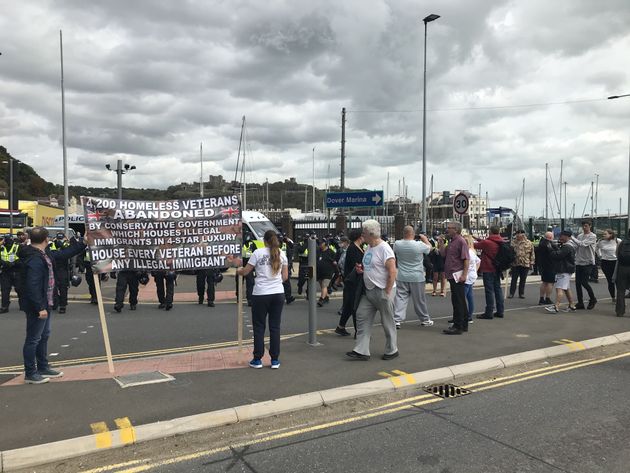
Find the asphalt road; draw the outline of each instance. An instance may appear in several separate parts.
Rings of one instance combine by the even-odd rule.
[[[39,472],[92,471],[141,472],[292,472],[302,471],[317,472],[380,473],[384,472],[487,473],[524,472],[627,473],[630,465],[630,411],[627,406],[627,387],[630,383],[630,345],[620,345],[554,360],[550,363],[493,373],[461,381],[471,390],[471,394],[453,399],[442,399],[416,391],[399,398],[353,401],[331,407],[191,434],[41,468]]]

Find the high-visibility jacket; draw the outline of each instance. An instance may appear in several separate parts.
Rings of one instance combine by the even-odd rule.
[[[3,244],[0,250],[0,260],[7,262],[14,262],[18,260],[17,252],[19,248],[19,244],[13,243],[10,249],[9,249]]]

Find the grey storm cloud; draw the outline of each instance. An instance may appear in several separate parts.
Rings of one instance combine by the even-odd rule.
[[[315,179],[318,186],[339,182],[341,107],[348,109],[346,182],[353,187],[384,188],[389,174],[392,196],[403,178],[416,199],[421,194],[423,17],[434,12],[442,17],[428,25],[427,62],[427,168],[437,190],[476,189],[480,183],[495,204],[513,205],[525,178],[529,211],[539,213],[544,204],[545,163],[549,163],[557,182],[562,159],[570,198],[580,209],[594,175],[599,173],[602,207],[618,207],[618,198],[625,195],[628,143],[628,114],[630,99],[604,100],[608,95],[630,93],[628,54],[630,46],[630,4],[625,0],[590,1],[439,0],[307,1],[148,0],[95,2],[42,0],[35,2],[2,2],[3,15],[0,19],[0,144],[47,178],[60,183],[60,114],[59,30],[63,29],[68,153],[73,184],[112,185],[112,176],[100,167],[121,157],[139,168],[127,178],[129,185],[164,187],[180,181],[191,182],[199,178],[199,142],[204,142],[204,173],[234,177],[242,115],[246,115],[250,180],[282,180],[293,176],[309,184],[312,178],[312,147],[316,147]]]

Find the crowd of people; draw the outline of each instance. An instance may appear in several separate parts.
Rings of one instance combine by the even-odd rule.
[[[625,315],[625,296],[630,288],[630,235],[624,240],[617,238],[613,230],[607,228],[599,242],[592,230],[592,222],[586,218],[578,235],[564,229],[555,242],[551,230],[534,246],[521,229],[510,242],[502,236],[498,227],[490,226],[488,238],[482,239],[463,234],[460,222],[447,222],[445,234],[436,234],[430,238],[407,225],[403,230],[403,238],[391,244],[382,234],[379,223],[373,219],[364,221],[361,229],[354,229],[346,236],[320,238],[317,242],[316,270],[319,293],[317,305],[321,307],[329,302],[331,292],[344,289],[336,333],[341,336],[351,336],[346,324],[352,319],[356,342],[347,356],[356,360],[369,360],[370,341],[376,313],[380,314],[386,342],[382,359],[389,360],[398,357],[397,331],[406,318],[409,301],[421,327],[433,326],[426,295],[446,297],[448,281],[453,317],[443,333],[447,335],[463,335],[475,318],[491,320],[505,316],[505,303],[501,286],[502,278],[511,276],[508,298],[525,298],[526,279],[535,268],[541,279],[538,302],[550,314],[594,309],[597,301],[590,282],[599,260],[617,316]],[[46,228],[34,227],[28,236],[20,231],[15,240],[8,236],[0,237],[0,313],[8,312],[12,287],[18,294],[20,308],[27,314],[27,333],[23,353],[27,383],[39,384],[62,374],[50,368],[46,355],[51,311],[66,312],[68,287],[76,281],[70,260],[81,254],[92,303],[97,303],[93,271],[82,238],[68,238],[60,232],[50,241]],[[279,368],[281,315],[284,305],[292,302],[290,275],[294,258],[299,264],[297,291],[303,294],[308,272],[308,241],[314,235],[304,235],[296,245],[287,236],[267,231],[261,249],[245,242],[243,264],[236,272],[246,280],[247,301],[252,308],[254,354],[250,367],[262,368],[265,330],[269,325],[271,368]],[[148,284],[150,274],[133,271],[121,271],[116,274],[116,296],[114,310],[120,313],[128,289],[130,310],[137,309],[139,284]],[[223,278],[220,269],[196,270],[198,302],[213,307],[215,286]],[[172,310],[176,274],[167,270],[150,273],[155,282],[160,309]],[[473,288],[478,277],[483,280],[486,308],[475,316]],[[571,276],[575,273],[575,299],[571,288]]]

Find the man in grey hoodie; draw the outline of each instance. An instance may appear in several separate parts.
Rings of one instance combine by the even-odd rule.
[[[597,241],[595,233],[591,232],[592,222],[590,219],[586,219],[581,222],[583,232],[577,236],[572,236],[572,241],[576,247],[576,253],[575,260],[576,268],[575,277],[577,300],[576,309],[585,309],[582,288],[586,289],[589,297],[589,302],[586,308],[590,310],[594,308],[597,301],[593,291],[589,283],[589,278],[595,264],[595,257]]]

